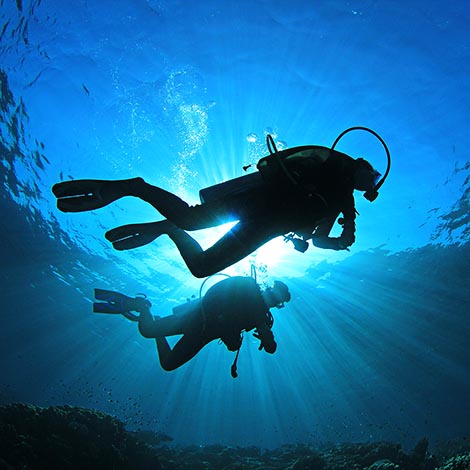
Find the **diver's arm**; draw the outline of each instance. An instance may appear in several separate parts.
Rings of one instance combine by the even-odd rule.
[[[312,236],[312,242],[314,246],[325,249],[341,250],[348,249],[355,241],[355,215],[354,199],[348,201],[347,207],[342,212],[344,217],[342,224],[343,229],[340,237],[329,237],[332,228],[339,214],[326,217],[320,221],[320,222]]]
[[[277,344],[274,339],[274,336],[271,330],[266,323],[263,323],[257,326],[255,331],[254,336],[260,340],[259,350],[264,349],[268,353],[273,354],[277,348]]]

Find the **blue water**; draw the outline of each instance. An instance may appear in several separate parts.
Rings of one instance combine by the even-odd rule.
[[[0,400],[28,402],[40,405],[67,404],[96,408],[119,417],[131,428],[166,432],[180,444],[278,445],[299,442],[395,440],[409,446],[425,435],[431,442],[470,435],[470,366],[468,306],[470,299],[470,166],[468,122],[470,107],[470,8],[464,0],[395,2],[212,0],[198,2],[142,0],[56,2],[0,0],[1,161],[1,229]],[[78,214],[60,214],[50,189],[53,183],[72,178],[116,179],[140,176],[197,204],[199,189],[243,174],[242,167],[266,155],[265,136],[271,132],[279,147],[313,144],[330,146],[341,131],[355,125],[371,127],[386,140],[392,155],[392,170],[373,205],[357,194],[357,242],[347,254],[311,248],[303,255],[279,238],[224,272],[248,275],[253,264],[261,281],[284,280],[290,287],[294,299],[284,310],[274,312],[278,351],[272,356],[259,351],[248,335],[240,352],[238,380],[229,374],[234,355],[214,341],[186,365],[171,373],[160,370],[153,341],[142,338],[134,325],[123,318],[90,313],[94,287],[114,289],[131,295],[144,291],[152,301],[154,314],[166,315],[176,305],[199,293],[201,282],[191,276],[168,238],[129,252],[115,252],[102,236],[106,230],[122,224],[159,220],[159,215],[143,202],[128,198],[96,211]],[[346,135],[337,148],[355,157],[364,156],[383,172],[387,163],[382,145],[369,134],[358,132]],[[207,247],[223,233],[224,228],[194,234]]]

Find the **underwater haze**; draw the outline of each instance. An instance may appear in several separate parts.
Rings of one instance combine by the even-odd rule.
[[[470,436],[470,352],[469,348],[470,258],[470,32],[470,7],[467,1],[399,1],[293,0],[201,0],[142,0],[56,1],[0,0],[0,136],[1,226],[0,403],[23,402],[43,406],[68,404],[102,410],[125,422],[127,428],[164,432],[179,444],[277,447],[281,444],[392,440],[409,447],[422,437],[437,441]],[[152,302],[152,314],[167,315],[176,306],[199,294],[202,280],[191,275],[167,236],[134,250],[118,253],[104,238],[105,231],[120,225],[161,219],[148,203],[128,197],[102,209],[78,214],[59,213],[51,188],[54,183],[71,179],[122,179],[140,176],[196,205],[199,189],[245,174],[243,168],[268,154],[265,135],[272,134],[278,148],[315,144],[329,147],[344,129],[363,125],[378,132],[390,149],[393,167],[373,204],[357,193],[357,240],[348,253],[310,247],[303,255],[279,237],[223,273],[248,276],[255,267],[259,282],[283,281],[289,285],[293,301],[273,313],[278,351],[273,356],[257,350],[257,341],[248,333],[239,354],[237,380],[229,376],[234,354],[215,341],[175,372],[161,370],[153,341],[140,336],[135,325],[121,316],[92,314],[94,287],[130,294],[145,293]],[[384,174],[387,161],[383,146],[369,133],[356,131],[343,136],[336,149],[355,157],[364,157]],[[210,246],[227,227],[195,232],[202,246]]]

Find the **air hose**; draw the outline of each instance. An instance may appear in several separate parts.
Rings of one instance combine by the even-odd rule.
[[[380,180],[375,187],[376,191],[382,186],[389,173],[391,166],[391,158],[389,150],[385,142],[379,134],[371,129],[366,127],[359,126],[355,126],[347,129],[340,134],[336,139],[332,145],[331,150],[334,150],[335,146],[344,135],[352,131],[357,130],[362,130],[370,133],[374,135],[382,144],[385,150],[387,157],[387,167],[386,171],[384,175]]]
[[[373,134],[382,144],[386,153],[387,159],[387,167],[384,175],[376,185],[375,190],[378,191],[386,179],[390,171],[391,165],[391,158],[389,150],[385,142],[378,133],[369,128],[361,126],[355,126],[347,129],[341,133],[339,135],[335,140],[330,150],[334,150],[337,144],[343,136],[352,131],[357,130],[362,130]],[[273,138],[269,133],[266,138],[268,150],[269,150],[270,154],[274,156],[283,172],[293,185],[298,185],[298,182],[287,168],[279,155],[279,151],[278,151]]]
[[[278,151],[273,138],[270,134],[267,134],[266,138],[268,150],[269,150],[270,154],[274,156],[279,165],[283,172],[293,185],[297,185],[298,183],[297,181],[291,173],[287,168],[282,160],[279,155],[279,151]]]

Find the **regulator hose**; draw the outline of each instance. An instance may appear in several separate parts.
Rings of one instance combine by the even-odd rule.
[[[389,150],[385,142],[379,134],[371,129],[366,127],[360,126],[354,126],[356,127],[351,127],[342,132],[336,139],[332,145],[331,150],[333,150],[341,138],[346,134],[352,131],[357,130],[362,130],[370,133],[374,135],[382,144],[385,150],[387,157],[387,168],[385,173],[383,177],[379,181],[375,187],[376,191],[382,186],[389,173],[391,166],[391,158]]]

